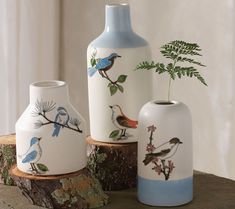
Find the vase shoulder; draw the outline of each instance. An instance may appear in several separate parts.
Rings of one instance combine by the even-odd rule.
[[[185,111],[190,113],[190,110],[187,105],[182,102],[178,101],[170,101],[170,102],[162,100],[159,100],[155,101],[150,101],[145,104],[142,108],[142,110],[147,111],[154,111],[152,110],[157,109],[161,111],[170,111],[168,110],[175,111],[181,111],[179,110]]]
[[[105,32],[103,33],[90,43],[89,47],[102,48],[136,48],[148,46],[148,42],[144,39],[135,33],[133,32],[108,32],[110,33]]]

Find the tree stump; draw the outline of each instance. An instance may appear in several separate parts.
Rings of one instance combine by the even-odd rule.
[[[20,189],[23,195],[32,202],[32,204],[48,208],[57,209],[69,208],[72,209],[80,209],[95,208],[103,206],[107,204],[109,198],[104,192],[98,180],[93,176],[89,170],[85,168],[79,171],[73,173],[61,175],[53,176],[38,176],[27,174],[22,172],[15,166],[10,170],[11,174],[17,185]]]
[[[11,186],[15,184],[13,180],[10,176],[9,174],[9,170],[16,162],[16,148],[15,135],[11,134],[13,135],[4,136],[0,136],[0,183]]]
[[[95,141],[89,137],[87,138],[88,148],[88,167],[91,171],[101,183],[104,190],[108,191],[115,190],[119,190],[136,187],[137,175],[137,142],[131,143],[125,143],[121,144],[113,143],[106,143]]]

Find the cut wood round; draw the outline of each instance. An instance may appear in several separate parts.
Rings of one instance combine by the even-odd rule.
[[[91,171],[101,183],[104,190],[108,191],[115,190],[119,190],[136,187],[137,167],[137,142],[131,143],[105,143],[93,140],[89,137],[87,138],[88,148],[88,167]]]
[[[7,185],[15,185],[14,181],[13,180],[10,176],[9,174],[9,170],[16,162],[16,147],[15,136],[13,133],[12,135],[4,136],[0,136],[0,183]]]
[[[79,171],[73,173],[61,175],[53,176],[38,176],[27,174],[20,171],[15,165],[10,171],[12,177],[21,191],[24,196],[31,201],[32,204],[48,208],[59,209],[67,208],[74,209],[78,209],[95,208],[103,206],[107,204],[109,199],[102,189],[101,185],[97,179],[93,176],[89,170],[85,168]]]

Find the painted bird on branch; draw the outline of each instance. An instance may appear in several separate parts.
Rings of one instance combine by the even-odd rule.
[[[108,77],[107,73],[106,75],[106,71],[107,71],[113,66],[114,62],[115,59],[119,57],[122,57],[116,53],[113,53],[111,54],[107,57],[100,59],[99,58],[95,66],[93,67],[88,68],[88,73],[89,77],[91,77],[98,71],[102,77]]]
[[[58,107],[57,110],[57,114],[54,121],[55,122],[54,125],[54,130],[52,134],[52,137],[58,137],[61,127],[63,128],[64,126],[68,125],[69,119],[69,115],[67,111],[64,107]]]
[[[144,165],[148,165],[151,162],[156,159],[156,158],[161,160],[165,160],[172,157],[177,151],[179,145],[183,143],[177,138],[175,137],[169,140],[169,141],[162,144],[156,148],[157,152],[156,153],[152,153],[146,154],[145,159],[143,161]]]
[[[126,129],[130,128],[135,129],[137,128],[138,122],[139,121],[132,120],[127,117],[123,112],[120,106],[118,105],[112,105],[114,106],[109,106],[112,110],[112,121],[115,126],[119,129],[121,130],[121,136],[125,136],[126,132]]]
[[[40,144],[40,142],[41,138],[35,137],[33,137],[30,141],[30,145],[27,151],[22,155],[18,155],[19,158],[23,158],[22,161],[22,163],[30,163],[30,165],[32,169],[32,171],[36,171],[37,173],[37,167],[36,169],[35,163],[37,163],[40,159],[42,154],[42,150]]]

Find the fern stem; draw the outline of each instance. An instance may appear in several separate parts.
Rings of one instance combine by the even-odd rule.
[[[170,75],[169,79],[168,90],[168,102],[170,102],[170,98],[171,84],[172,79]],[[175,68],[176,62],[177,64],[177,59],[179,55],[179,53],[178,51],[176,58],[174,60],[172,69],[174,70]]]
[[[172,80],[170,76],[169,78],[168,91],[168,102],[170,102],[170,98],[171,84],[171,80]]]

